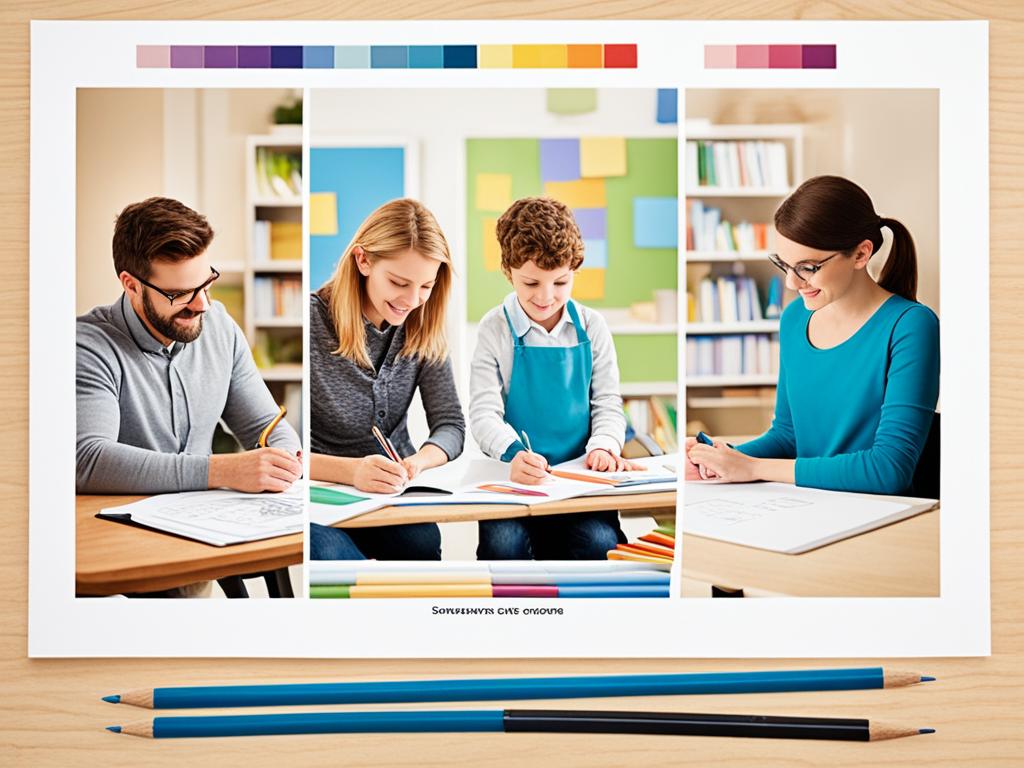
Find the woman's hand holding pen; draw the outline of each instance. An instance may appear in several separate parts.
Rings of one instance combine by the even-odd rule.
[[[586,467],[591,470],[601,472],[617,472],[640,471],[646,470],[643,465],[630,461],[605,449],[595,449],[588,453],[586,459]]]
[[[547,478],[548,463],[542,455],[524,450],[516,453],[511,463],[510,478],[512,482],[530,485],[535,485],[544,482]]]
[[[684,447],[684,454],[686,458],[684,472],[684,480],[698,480],[713,479],[717,476],[705,467],[697,463],[695,459],[691,458],[691,449],[695,446],[699,444],[695,437],[686,437]]]
[[[359,459],[357,463],[352,483],[355,488],[366,492],[387,494],[400,492],[410,479],[410,475],[404,464],[395,462],[381,455],[375,454]]]
[[[719,478],[727,482],[749,482],[761,479],[757,472],[758,460],[732,448],[724,442],[715,440],[713,446],[700,443],[693,438],[688,438],[686,448],[688,461],[687,472],[687,479],[691,479],[689,475],[690,464],[696,465],[701,479],[712,479]]]

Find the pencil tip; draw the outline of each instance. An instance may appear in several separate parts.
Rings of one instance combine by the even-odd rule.
[[[921,676],[920,681],[921,682],[929,682],[934,681],[937,679],[935,677],[931,676]]]
[[[110,695],[102,697],[102,700],[109,703],[120,703],[120,695]]]
[[[114,733],[121,733],[122,729],[120,725],[115,725],[111,726],[107,726],[106,729],[107,730]]]
[[[922,728],[917,732],[920,734],[929,734],[934,733],[937,731],[933,728]]]

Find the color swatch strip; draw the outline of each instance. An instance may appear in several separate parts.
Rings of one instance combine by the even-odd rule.
[[[212,69],[637,69],[638,53],[636,44],[513,44],[509,45],[384,45],[355,46],[187,45],[137,45],[136,52],[136,68]]]
[[[704,69],[837,69],[836,44],[795,45],[791,44],[751,45],[705,45],[704,50]]]

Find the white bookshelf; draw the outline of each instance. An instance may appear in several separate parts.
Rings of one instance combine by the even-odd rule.
[[[789,186],[755,187],[723,187],[686,184],[687,199],[708,200],[708,205],[721,208],[723,219],[735,225],[742,221],[769,222],[774,209],[804,178],[804,127],[799,124],[703,124],[685,126],[686,141],[765,141],[780,142],[786,147],[786,173]],[[741,409],[738,415],[729,416],[728,432],[756,433],[765,428],[774,404],[774,387],[777,382],[777,374],[743,374],[745,375],[687,376],[685,380],[687,391],[687,419],[706,419],[711,423],[721,423],[718,416]],[[700,250],[686,252],[687,286],[696,286],[704,275],[721,274],[725,268],[729,273],[750,275],[764,289],[763,281],[772,277],[776,269],[768,263],[769,250],[740,252]],[[738,334],[778,334],[778,319],[738,323],[689,322],[685,330],[687,336]],[[735,397],[721,395],[714,390],[747,387],[771,388],[770,394]]]

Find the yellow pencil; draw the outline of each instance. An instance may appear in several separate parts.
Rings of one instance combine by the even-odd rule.
[[[272,431],[280,422],[286,413],[286,407],[282,404],[279,408],[279,412],[263,431],[261,433],[256,445],[257,448],[263,448],[267,446],[267,441]]]

